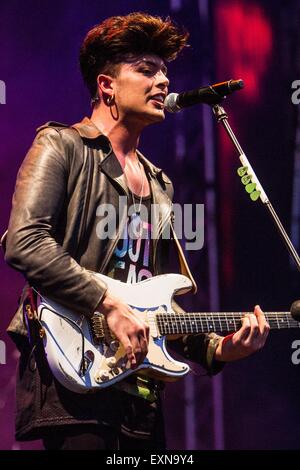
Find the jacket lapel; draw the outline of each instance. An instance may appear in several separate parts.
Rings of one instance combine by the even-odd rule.
[[[158,239],[167,225],[170,221],[172,202],[168,194],[168,184],[171,192],[172,186],[171,182],[162,171],[162,170],[154,165],[137,150],[138,156],[145,169],[150,185],[154,205],[153,218],[153,226],[156,232],[154,238]],[[128,197],[129,191],[124,173],[120,164],[112,149],[109,139],[101,133],[101,132],[89,118],[85,117],[82,121],[72,126],[80,135],[83,138],[92,140],[102,138],[105,143],[106,152],[103,151],[103,157],[99,165],[101,169],[110,179],[115,181],[117,184]]]

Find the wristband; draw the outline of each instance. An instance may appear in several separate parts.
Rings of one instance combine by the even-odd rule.
[[[232,333],[224,337],[223,341],[222,346],[226,344],[227,342],[231,340],[231,339],[235,333]]]

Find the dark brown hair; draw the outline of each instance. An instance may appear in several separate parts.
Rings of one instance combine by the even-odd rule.
[[[93,98],[96,94],[97,90],[97,76],[101,73],[108,73],[114,76],[116,75],[119,63],[144,53],[154,54],[166,61],[174,60],[182,49],[187,46],[188,32],[174,23],[168,16],[166,19],[141,12],[136,12],[123,16],[115,16],[107,19],[90,30],[85,38],[80,51],[80,65],[83,78]]]

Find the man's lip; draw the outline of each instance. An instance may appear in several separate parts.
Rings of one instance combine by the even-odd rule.
[[[156,103],[160,104],[163,107],[164,106],[165,96],[161,95],[159,96],[162,96],[162,100],[159,100],[156,96],[158,95],[154,95],[150,97],[149,96],[149,101],[151,100],[155,102]]]
[[[163,103],[166,97],[168,95],[164,93],[158,93],[149,97],[149,101],[151,99],[156,100],[156,96],[157,98],[158,96],[162,98],[162,101]],[[159,101],[158,99],[157,101]]]
[[[149,101],[152,101],[156,104],[160,105],[161,109],[164,109],[164,102],[158,100],[154,98],[149,98]]]
[[[162,104],[164,104],[164,101],[162,101],[154,97],[151,97],[150,100],[152,100]]]

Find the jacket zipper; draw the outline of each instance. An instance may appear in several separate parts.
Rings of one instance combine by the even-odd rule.
[[[99,270],[102,274],[104,272],[107,266],[111,256],[120,238],[121,230],[122,232],[123,231],[124,225],[123,220],[119,223],[118,233],[114,241],[106,255],[106,256]],[[127,197],[128,199],[128,194],[125,188],[118,181],[114,180],[119,186]],[[122,218],[126,220],[127,214],[125,211],[125,217]],[[121,229],[122,226],[122,230]]]
[[[156,258],[157,247],[162,234],[162,230],[159,237],[154,239],[153,248],[152,261],[153,267],[153,271],[154,275],[157,275],[158,274],[157,267],[157,256]],[[171,210],[169,221],[167,223],[171,224],[174,220],[174,214]],[[155,196],[155,191],[152,190],[153,197],[153,201],[154,205],[156,203]],[[167,195],[166,195],[171,205],[172,207],[172,202]]]
[[[107,254],[99,271],[102,273],[104,272],[106,268],[112,254],[120,238],[120,232],[121,232],[120,228],[122,224],[120,222],[118,233],[110,249]]]
[[[81,230],[79,238],[78,246],[80,246],[82,242],[83,234],[85,233],[87,217],[90,204],[90,199],[92,183],[92,179],[94,166],[93,157],[92,159],[88,159],[88,177],[87,192],[86,201],[83,214]]]
[[[159,237],[160,238],[154,239],[153,248],[153,253],[152,258],[154,276],[158,274],[157,265],[157,259],[156,255],[157,249],[158,244],[161,238],[161,234]],[[169,222],[171,225],[172,215],[171,217]]]

